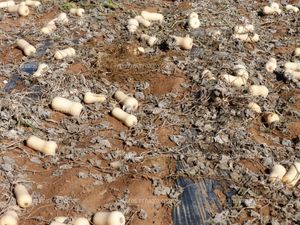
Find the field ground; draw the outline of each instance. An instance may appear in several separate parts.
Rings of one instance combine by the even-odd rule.
[[[69,16],[70,22],[66,25],[60,24],[52,35],[42,35],[40,29],[61,12],[67,12],[70,5],[69,1],[45,0],[39,8],[32,8],[29,16],[23,17],[0,10],[0,118],[1,190],[0,209],[3,214],[9,207],[18,210],[21,225],[47,225],[55,216],[82,217],[90,218],[95,212],[119,210],[125,213],[127,225],[187,225],[196,218],[193,225],[214,224],[297,224],[300,220],[299,186],[288,188],[279,182],[274,184],[268,182],[268,175],[274,163],[280,163],[288,168],[294,161],[299,160],[300,142],[300,97],[299,82],[284,77],[284,62],[300,60],[292,54],[296,47],[300,47],[300,15],[284,11],[282,15],[262,16],[261,9],[270,1],[230,0],[177,1],[158,0],[148,1],[73,1],[76,5],[84,8],[86,12],[83,17]],[[50,103],[55,96],[62,96],[72,100],[82,102],[83,94],[88,91],[108,95],[107,102],[100,104],[84,104],[84,110],[79,119],[51,110]],[[134,96],[140,101],[139,109],[134,113],[138,119],[138,125],[129,129],[110,115],[111,110],[120,104],[111,96],[119,89]],[[135,34],[130,34],[126,28],[128,19],[137,15],[143,10],[162,12],[165,17],[163,24],[155,23],[149,28],[140,27]],[[222,72],[232,74],[232,68],[236,62],[244,63],[250,75],[247,86],[237,89],[217,78]],[[56,156],[45,156],[25,146],[25,141],[32,134],[42,138],[57,141],[59,146]],[[261,40],[256,43],[243,43],[232,38],[233,26],[252,22]],[[33,206],[26,209],[18,209],[12,190],[16,183],[23,183],[33,195]],[[189,51],[181,50],[170,41],[170,35],[184,36],[190,34],[194,41],[193,49]],[[267,98],[249,96],[247,89],[250,84],[261,84],[268,86],[269,94]],[[22,37],[37,48],[37,53],[27,58],[17,46],[15,41]],[[57,60],[53,57],[55,50],[71,47],[76,49],[76,57]],[[194,11],[198,13],[201,24],[200,29],[192,30],[184,25],[189,14]],[[35,69],[39,63],[47,63],[51,69],[44,76],[35,79],[27,72]],[[151,48],[137,38],[141,32],[156,36],[160,42]],[[266,112],[277,112],[281,122],[267,126],[263,118]],[[272,55],[278,60],[278,66],[274,73],[265,72],[265,64]],[[247,109],[247,104],[253,100],[261,106],[263,113],[256,114]],[[201,74],[208,68],[217,79],[211,80]],[[139,46],[145,47],[146,53],[136,51]],[[295,1],[284,1],[300,6],[300,1]]]

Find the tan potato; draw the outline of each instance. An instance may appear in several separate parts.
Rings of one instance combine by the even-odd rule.
[[[46,141],[41,139],[33,135],[29,137],[26,142],[27,146],[33,149],[41,152],[45,154],[46,155],[55,155],[56,150],[58,147],[56,143],[57,142],[51,141]]]
[[[132,97],[131,97],[127,95],[123,92],[118,90],[118,91],[115,92],[114,97],[117,101],[121,103],[123,107],[121,108],[124,110],[134,111],[137,110],[138,106],[138,102],[136,98]]]
[[[130,114],[126,112],[119,108],[114,108],[112,111],[112,116],[123,122],[127,127],[132,127],[136,125],[137,124],[137,120],[136,116]]]
[[[36,51],[35,47],[30,44],[25,40],[23,39],[18,39],[16,43],[18,47],[22,50],[23,50],[24,54],[27,56],[28,56],[32,55],[36,53]]]
[[[69,100],[65,98],[59,97],[55,97],[52,101],[51,105],[54,110],[62,112],[76,117],[80,116],[81,112],[83,108],[82,104],[78,102],[74,102]]]
[[[25,186],[21,184],[17,184],[14,188],[14,193],[16,197],[17,202],[20,207],[24,208],[28,207],[32,205],[32,198],[30,194],[28,192]]]
[[[286,173],[286,168],[279,164],[275,164],[277,165],[274,165],[270,174],[269,179],[272,182],[277,181],[281,181],[283,177]]]

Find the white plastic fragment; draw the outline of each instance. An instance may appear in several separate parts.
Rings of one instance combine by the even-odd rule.
[[[145,49],[142,47],[138,47],[137,50],[141,53],[145,53]]]

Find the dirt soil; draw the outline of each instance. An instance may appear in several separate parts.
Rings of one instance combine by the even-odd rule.
[[[300,82],[284,75],[284,62],[300,60],[293,53],[296,47],[300,47],[300,14],[284,10],[281,15],[263,16],[261,10],[270,1],[230,0],[176,1],[168,0],[138,1],[97,0],[77,1],[43,0],[40,7],[30,7],[30,13],[26,18],[0,8],[0,179],[1,183],[0,214],[12,208],[18,212],[20,225],[47,225],[57,216],[92,218],[97,211],[122,211],[126,218],[126,225],[173,225],[172,209],[180,203],[180,195],[184,190],[175,185],[177,177],[184,176],[195,181],[202,179],[215,179],[223,182],[237,193],[232,197],[233,205],[228,206],[223,193],[218,192],[223,209],[214,213],[206,224],[300,224],[300,214],[299,185],[289,188],[280,182],[269,183],[268,176],[274,164],[280,163],[288,169],[295,161],[299,161],[300,141]],[[138,124],[130,129],[111,115],[112,108],[121,106],[112,96],[119,89],[138,99],[140,108],[133,113],[138,119]],[[56,95],[82,103],[85,108],[78,119],[51,109],[51,101]],[[164,19],[163,23],[155,22],[147,28],[140,25],[136,33],[130,33],[126,27],[128,20],[140,14],[143,10],[163,13]],[[54,140],[59,144],[56,156],[46,156],[26,146],[26,140],[31,134],[46,140]],[[232,67],[238,63],[244,64],[250,75],[246,85],[238,89],[218,78],[223,73],[233,74]],[[256,43],[247,43],[232,38],[234,25],[252,23],[261,39]],[[18,207],[13,192],[16,183],[25,184],[33,198],[33,206],[23,209]],[[70,21],[66,24],[58,23],[55,31],[49,35],[42,34],[40,29],[62,12],[67,13]],[[193,38],[193,49],[184,51],[175,45],[171,35],[184,36],[188,34]],[[247,90],[251,84],[266,85],[270,91],[267,98],[251,96]],[[82,97],[88,91],[107,95],[105,103],[85,104]],[[23,38],[38,49],[34,55],[26,57],[16,44],[16,40]],[[76,51],[76,56],[58,60],[54,59],[55,50],[73,47]],[[193,30],[187,26],[187,18],[191,12],[198,12],[201,26]],[[34,70],[39,63],[47,63],[50,69],[40,77],[33,77],[27,70]],[[263,118],[268,111],[279,114],[280,121],[267,126]],[[159,40],[153,47],[138,38],[143,33],[156,36]],[[265,71],[265,63],[274,56],[279,64],[273,73]],[[69,13],[69,8],[74,6],[85,8],[85,13],[82,18]],[[251,100],[261,106],[262,113],[256,114],[246,107]],[[282,1],[282,9],[288,3],[300,6],[300,0]],[[186,169],[176,171],[176,164],[181,161],[185,163]],[[213,80],[201,73],[207,68],[214,76]],[[144,47],[145,53],[139,52],[138,47]]]

